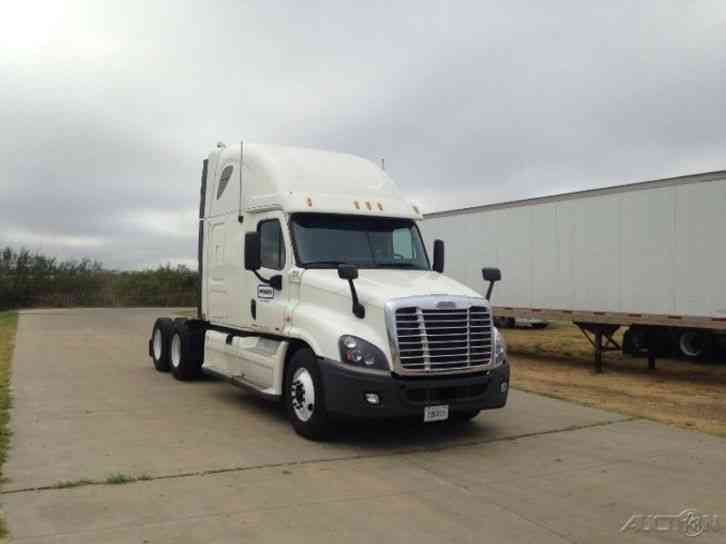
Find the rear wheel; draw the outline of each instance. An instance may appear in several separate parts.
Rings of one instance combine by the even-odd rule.
[[[150,341],[150,354],[152,358],[155,369],[160,372],[166,372],[170,370],[170,343],[174,330],[174,326],[172,320],[167,318],[158,318],[155,323],[152,332],[152,337]]]
[[[174,323],[174,330],[169,345],[169,361],[172,372],[175,378],[184,381],[192,380],[198,377],[201,373],[201,368],[203,361],[203,332],[191,327],[185,322],[177,319]]]
[[[309,348],[302,348],[295,353],[287,366],[285,376],[285,403],[288,417],[295,431],[303,437],[313,440],[320,440],[328,436],[331,428],[329,416],[326,409],[321,374],[314,354]]]
[[[692,330],[684,330],[679,334],[678,345],[680,354],[687,359],[698,359],[702,357],[705,350],[706,336],[702,331]]]

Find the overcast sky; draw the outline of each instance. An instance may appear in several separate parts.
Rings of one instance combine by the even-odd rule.
[[[0,40],[0,244],[21,245],[64,257],[90,256],[116,268],[138,268],[167,262],[194,264],[196,237],[195,217],[202,160],[218,140],[289,144],[346,151],[376,160],[385,156],[387,170],[411,199],[429,211],[726,168],[726,2],[715,0],[492,2],[311,2],[172,1],[72,2],[3,2]]]

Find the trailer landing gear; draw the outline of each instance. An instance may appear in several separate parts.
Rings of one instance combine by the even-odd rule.
[[[594,348],[594,373],[601,373],[603,369],[602,362],[602,354],[606,351],[620,351],[621,347],[613,338],[614,333],[619,329],[620,325],[612,324],[588,323],[577,322],[575,323]]]

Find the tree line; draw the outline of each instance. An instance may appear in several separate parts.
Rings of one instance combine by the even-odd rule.
[[[197,304],[198,273],[182,265],[174,267],[170,265],[139,271],[121,271],[105,269],[101,262],[89,259],[61,260],[22,248],[18,250],[6,246],[0,252],[0,310],[35,307],[104,306],[193,306]]]

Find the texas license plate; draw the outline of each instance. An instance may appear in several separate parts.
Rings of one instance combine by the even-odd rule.
[[[449,405],[438,405],[436,406],[431,406],[425,407],[424,412],[424,422],[430,422],[447,420],[449,415]]]

